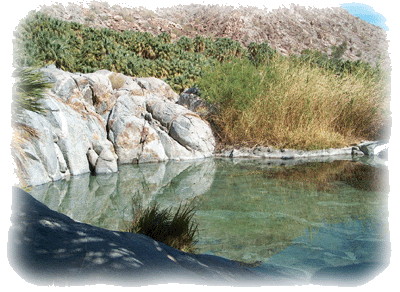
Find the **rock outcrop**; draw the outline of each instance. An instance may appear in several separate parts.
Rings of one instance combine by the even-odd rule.
[[[184,106],[190,110],[195,112],[199,114],[200,115],[208,115],[206,114],[211,113],[216,110],[214,109],[212,105],[207,102],[199,96],[199,92],[198,88],[194,87],[188,89],[186,89],[181,93],[177,102],[179,104]]]
[[[19,170],[26,185],[38,185],[85,173],[106,174],[118,172],[118,165],[125,164],[206,158],[213,156],[236,158],[264,158],[279,161],[294,160],[298,163],[322,157],[341,156],[374,156],[375,163],[382,164],[387,160],[388,141],[364,142],[356,146],[339,149],[308,151],[262,147],[234,149],[226,149],[214,154],[216,144],[210,125],[200,117],[215,110],[197,95],[194,88],[185,91],[179,96],[164,81],[154,78],[135,78],[103,70],[88,74],[64,72],[53,65],[39,69],[54,85],[45,95],[42,104],[46,111],[45,115],[25,111],[21,122],[36,131],[38,137],[21,146],[25,155],[17,154],[16,159],[20,160],[24,168]]]
[[[210,126],[195,113],[176,103],[179,97],[164,81],[154,78],[134,78],[104,70],[88,74],[63,72],[52,65],[39,70],[53,83],[52,89],[47,92],[42,104],[47,111],[45,116],[30,112],[25,113],[22,122],[37,131],[39,137],[22,146],[26,155],[22,174],[27,185],[37,185],[75,175],[91,172],[98,174],[110,173],[118,171],[118,164],[156,162],[172,159],[188,159],[210,157],[214,151],[215,141]]]

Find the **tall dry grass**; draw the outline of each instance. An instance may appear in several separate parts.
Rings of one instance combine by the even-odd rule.
[[[337,75],[324,69],[312,66],[308,63],[294,63],[289,58],[276,57],[267,65],[256,68],[244,60],[238,60],[230,64],[224,64],[211,71],[206,71],[199,85],[210,101],[219,105],[220,113],[212,118],[226,143],[233,144],[253,144],[273,146],[283,148],[308,149],[306,150],[347,146],[364,139],[374,139],[385,124],[388,114],[389,99],[386,93],[384,81],[371,78],[367,73],[347,74]]]

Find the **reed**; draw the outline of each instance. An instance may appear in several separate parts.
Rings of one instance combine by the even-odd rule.
[[[133,219],[130,227],[125,231],[143,234],[172,247],[183,251],[193,253],[195,250],[194,245],[196,242],[195,238],[198,232],[198,224],[192,220],[195,213],[193,206],[180,204],[176,212],[172,213],[172,208],[161,209],[157,203],[144,209],[140,204],[134,204],[133,211]]]
[[[339,75],[325,69],[314,66],[307,62],[294,63],[288,58],[276,56],[267,64],[258,67],[252,66],[248,60],[236,60],[232,62],[219,65],[215,68],[206,70],[198,84],[207,100],[218,105],[219,113],[211,118],[215,124],[224,143],[233,144],[242,144],[265,145],[278,147],[311,150],[346,146],[364,139],[373,139],[378,137],[389,116],[389,99],[383,79],[374,79],[364,72]]]

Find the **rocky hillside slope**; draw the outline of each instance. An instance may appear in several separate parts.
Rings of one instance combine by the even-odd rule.
[[[87,7],[70,3],[66,8],[61,4],[41,7],[41,11],[50,16],[64,20],[77,22],[95,27],[106,27],[120,31],[129,30],[154,33],[154,36],[164,31],[172,35],[172,41],[184,35],[191,37],[198,35],[213,37],[227,37],[247,45],[252,41],[259,42],[268,41],[271,47],[276,49],[284,55],[300,53],[303,49],[316,49],[329,54],[333,46],[338,46],[345,41],[349,47],[342,58],[355,61],[360,59],[375,64],[380,61],[385,68],[389,68],[390,62],[388,55],[388,42],[386,32],[381,28],[366,22],[352,15],[340,7],[323,9],[309,8],[293,5],[289,8],[282,8],[271,10],[261,9],[254,7],[242,7],[236,8],[229,6],[191,4],[159,9],[153,11],[143,8],[126,8],[116,5],[110,6],[105,2],[93,2]]]

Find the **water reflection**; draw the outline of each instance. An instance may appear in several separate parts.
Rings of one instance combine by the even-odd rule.
[[[207,231],[200,245],[200,252],[208,252],[238,260],[256,261],[265,259],[292,245],[292,241],[310,231],[316,232],[326,224],[348,223],[357,220],[361,221],[386,222],[388,217],[387,204],[388,185],[386,179],[388,169],[378,169],[358,162],[346,161],[337,161],[329,163],[314,163],[290,166],[270,166],[257,162],[257,167],[248,160],[244,160],[233,165],[228,161],[221,161],[210,191],[199,198],[198,204],[200,227]],[[372,183],[368,179],[373,179]]]
[[[210,159],[188,162],[175,162],[171,161],[164,163],[132,165],[122,165],[118,173],[94,176],[88,174],[72,177],[69,181],[63,180],[34,187],[31,192],[32,195],[52,209],[67,215],[75,220],[104,228],[115,230],[125,230],[127,221],[131,220],[131,204],[134,197],[145,207],[155,200],[165,206],[178,206],[180,202],[188,200],[201,195],[209,189],[213,181],[215,170],[215,160]]]
[[[250,160],[208,159],[205,160],[122,166],[118,174],[95,176],[86,175],[36,187],[31,191],[32,195],[54,210],[65,214],[76,220],[105,228],[117,230],[125,229],[132,217],[131,206],[133,196],[145,206],[155,201],[162,207],[177,207],[181,202],[192,201],[196,206],[196,219],[199,224],[199,235],[198,252],[213,254],[244,262],[267,261],[281,257],[298,245],[298,240],[307,241],[310,246],[313,239],[326,233],[329,228],[340,230],[341,234],[354,234],[360,242],[368,242],[370,238],[379,243],[388,242],[388,212],[387,197],[389,189],[387,167],[376,168],[356,161],[334,161],[326,163],[314,163],[280,166],[270,163],[266,160]],[[343,243],[338,248],[343,256],[343,265],[347,264],[352,256],[354,263],[365,261],[369,253],[371,258],[378,257],[374,249],[369,248],[367,243],[357,254],[352,250],[350,240],[347,244]],[[314,252],[320,249],[322,258],[326,255],[326,249],[321,242],[312,244]],[[331,262],[321,258],[322,267]],[[352,226],[357,226],[357,232],[351,231]],[[316,259],[309,260],[315,264]]]

